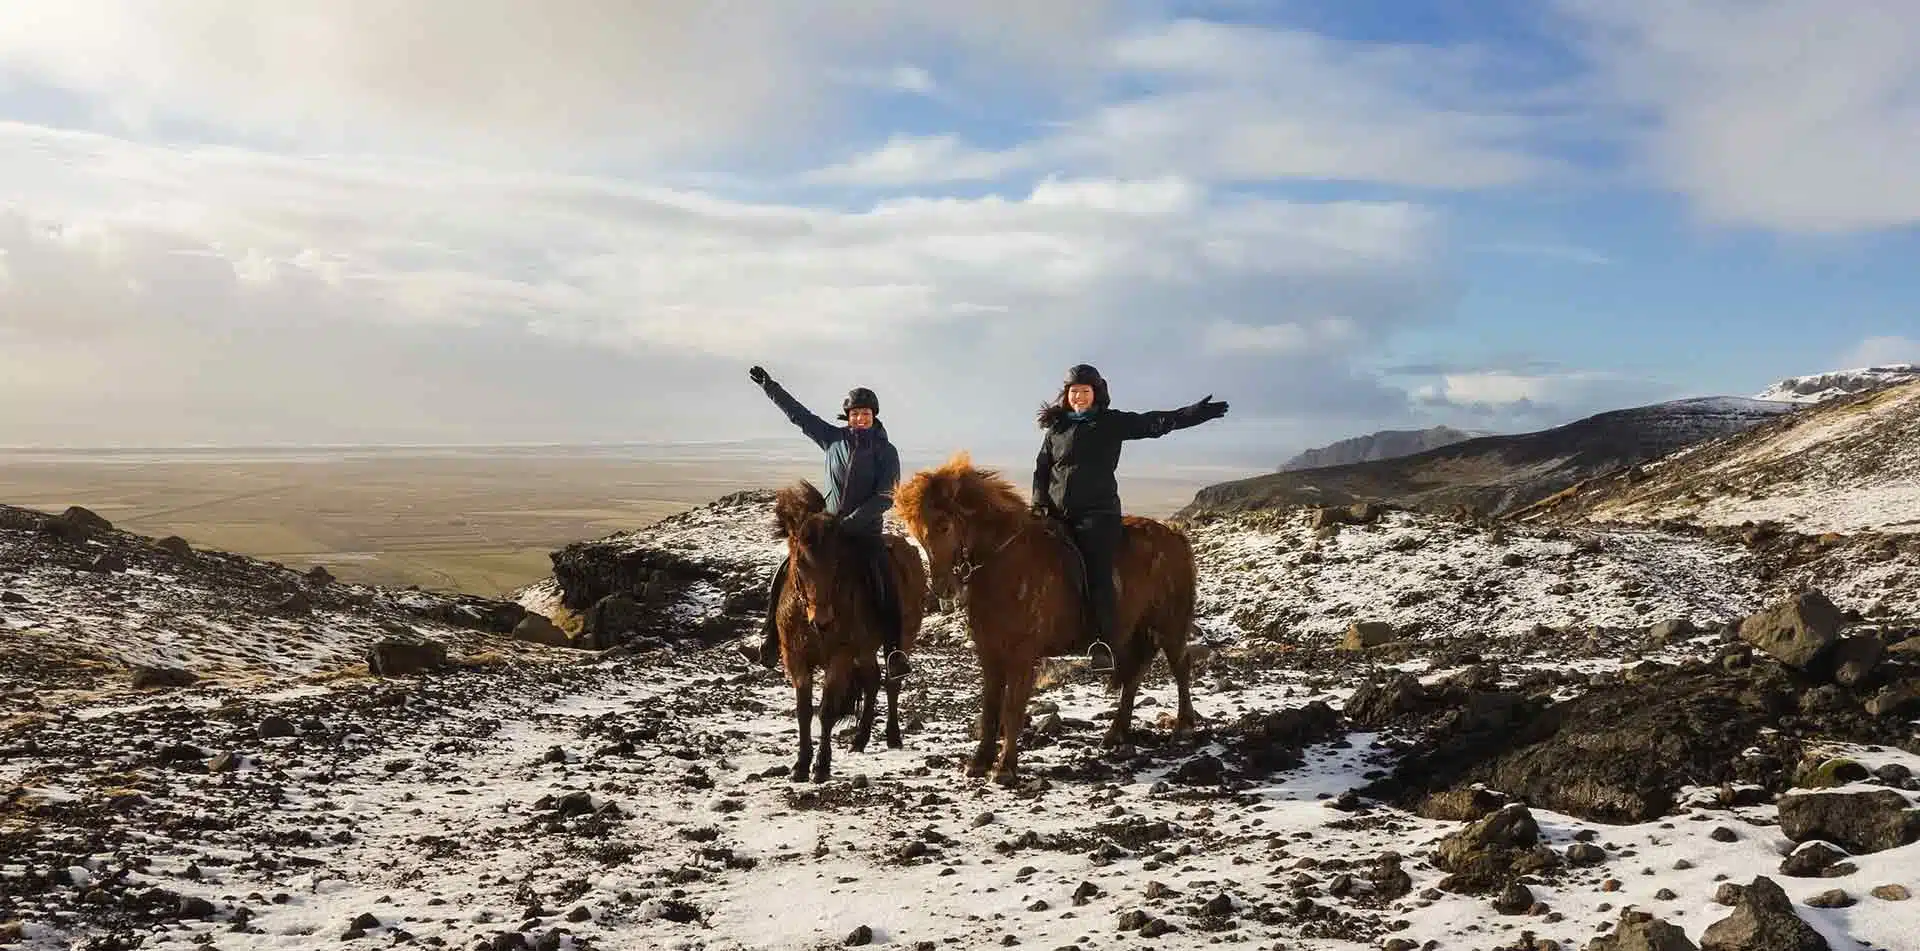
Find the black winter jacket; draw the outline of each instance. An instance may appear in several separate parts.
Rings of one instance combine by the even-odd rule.
[[[1159,437],[1173,431],[1193,426],[1210,419],[1194,406],[1176,410],[1139,413],[1101,409],[1083,422],[1063,413],[1049,423],[1035,465],[1032,501],[1046,504],[1059,513],[1070,517],[1093,512],[1121,513],[1116,474],[1123,443],[1128,440]]]

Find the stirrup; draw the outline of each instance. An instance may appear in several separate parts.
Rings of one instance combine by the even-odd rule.
[[[1086,655],[1089,661],[1091,671],[1095,673],[1109,673],[1115,668],[1114,653],[1112,649],[1104,640],[1096,639],[1088,649]],[[1104,659],[1099,654],[1104,654]]]
[[[912,672],[911,664],[903,651],[895,649],[886,656],[882,672],[883,681],[889,683],[897,683],[905,680]],[[896,676],[891,674],[892,662],[895,657],[900,658],[902,672]]]

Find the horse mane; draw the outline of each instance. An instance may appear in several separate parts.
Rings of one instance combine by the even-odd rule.
[[[809,516],[826,510],[824,496],[811,482],[803,480],[795,484],[778,490],[774,502],[775,537],[782,539],[791,538]]]
[[[938,512],[954,517],[1003,520],[1022,515],[1027,511],[1027,504],[1013,485],[994,470],[974,468],[969,452],[962,451],[954,455],[942,466],[917,473],[898,488],[895,495],[895,510],[910,525],[923,525],[928,515]]]

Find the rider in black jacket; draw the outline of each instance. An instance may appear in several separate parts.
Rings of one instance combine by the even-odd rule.
[[[1039,411],[1038,422],[1045,431],[1033,478],[1032,505],[1036,514],[1065,521],[1084,559],[1097,643],[1105,646],[1114,632],[1115,595],[1113,565],[1122,536],[1122,512],[1115,474],[1124,441],[1157,437],[1226,415],[1229,404],[1207,398],[1179,410],[1139,413],[1111,410],[1107,383],[1093,366],[1083,364],[1070,368],[1058,397]],[[1111,663],[1110,647],[1107,658],[1096,658],[1096,663]]]

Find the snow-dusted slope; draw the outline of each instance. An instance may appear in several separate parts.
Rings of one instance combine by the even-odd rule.
[[[1789,378],[1779,381],[1755,397],[1760,400],[1802,403],[1817,403],[1883,386],[1920,379],[1920,364],[1903,363],[1853,369]]]
[[[1740,435],[1677,455],[1645,469],[1645,477],[1601,485],[1568,500],[1589,521],[1650,521],[1674,517],[1706,525],[1737,525],[1749,521],[1771,520],[1802,533],[1881,531],[1920,532],[1920,379],[1822,403]]]

